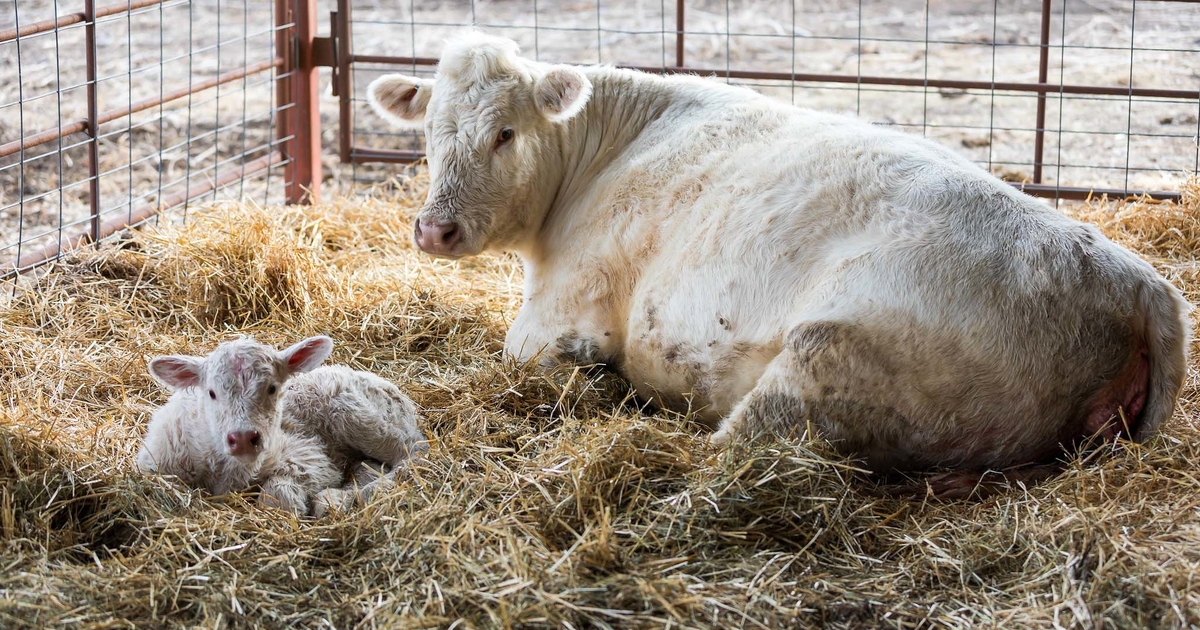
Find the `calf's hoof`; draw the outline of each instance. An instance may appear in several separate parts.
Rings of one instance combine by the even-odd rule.
[[[267,507],[285,510],[289,511],[297,515],[302,516],[306,513],[306,506],[301,502],[294,501],[286,498],[264,493],[260,495],[258,501],[260,505]]]
[[[728,446],[733,440],[733,432],[726,429],[721,429],[711,435],[708,440],[709,446],[722,449]]]
[[[354,493],[336,488],[329,488],[318,493],[314,498],[312,509],[312,517],[322,518],[332,512],[346,512],[354,506],[356,497]]]
[[[386,491],[395,486],[395,482],[388,476],[384,475],[379,477],[373,481],[357,488],[357,496],[360,504],[365,504],[370,502],[377,492]]]

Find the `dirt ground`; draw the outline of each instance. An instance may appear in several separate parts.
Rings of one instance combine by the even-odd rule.
[[[1037,82],[1041,3],[1036,0],[962,0],[958,1],[750,0],[738,2],[686,2],[685,65],[714,70],[732,69],[855,75]],[[674,2],[539,2],[354,3],[355,51],[364,54],[437,57],[441,41],[461,24],[473,21],[518,41],[526,52],[544,60],[650,66],[674,64]],[[1171,190],[1197,166],[1197,103],[1150,101],[1116,97],[1053,96],[1046,99],[1045,182],[1123,188],[1129,164],[1128,186]],[[1032,177],[1037,99],[1029,93],[954,90],[733,80],[803,106],[850,114],[926,135],[963,153],[1007,179],[1024,182]],[[1200,7],[1179,3],[1138,3],[1135,17],[1131,3],[1120,0],[1068,0],[1055,3],[1047,77],[1050,83],[1127,86],[1131,77],[1131,43],[1139,48],[1133,55],[1133,86],[1195,89],[1200,83],[1200,51],[1200,20]],[[361,145],[395,146],[395,139],[376,135],[387,128],[361,105],[356,120]],[[359,92],[377,73],[397,69],[363,65],[355,77]]]

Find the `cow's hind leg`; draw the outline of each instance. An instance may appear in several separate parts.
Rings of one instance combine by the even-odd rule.
[[[389,383],[385,386],[373,384],[368,391],[349,390],[329,399],[323,416],[312,420],[319,428],[319,433],[330,445],[350,461],[366,459],[381,463],[389,469],[404,465],[412,457],[427,452],[428,445],[418,426],[419,415],[414,403]]]
[[[1059,461],[1041,463],[1027,464],[997,471],[951,471],[933,475],[919,484],[918,489],[921,494],[927,494],[942,500],[973,498],[982,499],[1001,493],[1018,484],[1031,486],[1056,476],[1066,468],[1066,463]]]
[[[735,439],[750,440],[768,434],[794,438],[812,428],[842,452],[865,457],[868,466],[877,471],[925,465],[926,458],[918,443],[923,434],[898,407],[897,393],[906,387],[907,370],[896,364],[900,358],[873,338],[861,325],[835,321],[816,321],[799,325],[787,335],[781,352],[769,365],[755,386],[737,405],[712,438],[714,445],[724,445]]]
[[[997,470],[949,470],[926,476],[899,479],[894,483],[886,481],[877,489],[882,496],[897,498],[919,499],[930,498],[939,500],[984,499],[1009,491],[1019,484],[1030,487],[1054,477],[1063,472],[1068,465],[1064,460],[1025,464]]]

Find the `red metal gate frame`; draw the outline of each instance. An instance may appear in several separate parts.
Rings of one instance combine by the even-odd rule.
[[[1041,14],[1038,77],[1037,83],[982,81],[903,77],[759,71],[746,69],[717,70],[688,66],[685,62],[684,42],[686,31],[685,0],[676,0],[675,23],[675,65],[663,67],[622,66],[658,74],[694,74],[731,79],[764,80],[801,82],[985,90],[1008,92],[1037,93],[1037,103],[1032,182],[1012,184],[1027,193],[1048,198],[1079,200],[1101,195],[1120,198],[1148,196],[1156,199],[1178,200],[1180,192],[1108,188],[1070,187],[1044,183],[1043,176],[1047,95],[1068,94],[1180,99],[1200,102],[1200,90],[1196,90],[1048,83],[1050,31],[1054,0],[1043,0]],[[409,163],[424,157],[421,151],[372,149],[354,145],[350,105],[353,94],[351,79],[353,63],[435,67],[438,60],[434,58],[354,54],[350,38],[349,27],[351,11],[350,0],[338,0],[338,9],[331,14],[333,40],[326,45],[332,50],[324,64],[335,68],[335,93],[340,99],[339,154],[342,163]],[[1200,0],[1141,0],[1149,2],[1199,3]]]
[[[277,75],[276,100],[278,111],[277,130],[278,138],[285,161],[286,202],[292,204],[320,201],[322,174],[321,161],[318,69],[320,65],[315,57],[317,18],[316,0],[275,0],[277,50],[282,57],[281,72]]]

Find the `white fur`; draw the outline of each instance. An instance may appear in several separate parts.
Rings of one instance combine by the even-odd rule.
[[[439,73],[461,84],[468,85],[491,81],[498,77],[526,75],[518,56],[520,52],[519,46],[512,40],[491,37],[479,31],[467,31],[445,43],[438,66]]]
[[[581,112],[589,99],[592,88],[591,84],[584,73],[575,68],[567,66],[553,67],[535,83],[534,87],[535,103],[540,111],[552,122],[558,123],[568,120]]]
[[[394,471],[428,447],[418,425],[418,408],[395,385],[375,375],[341,366],[318,367],[333,348],[327,337],[315,337],[278,352],[247,337],[224,343],[206,358],[190,357],[188,363],[161,356],[150,363],[155,376],[176,391],[153,415],[136,461],[141,472],[174,475],[187,485],[218,494],[261,486],[263,503],[318,517],[329,509],[345,507],[354,499],[367,500],[375,489],[391,482]],[[229,431],[254,429],[262,435],[262,450],[253,458],[231,456],[222,439]],[[194,384],[177,387],[179,375],[165,372],[162,365],[194,364],[198,371]],[[374,461],[389,473],[368,479],[357,473],[347,480],[347,473],[367,461]]]
[[[619,369],[646,399],[724,423],[716,442],[769,430],[787,434],[811,426],[881,466],[999,466],[1048,455],[1073,433],[1091,396],[1141,347],[1147,352],[1150,376],[1145,411],[1135,437],[1144,438],[1172,413],[1184,374],[1188,308],[1180,293],[1143,261],[1095,231],[1016,191],[966,159],[928,140],[771,100],[750,90],[687,76],[664,77],[604,67],[580,68],[591,87],[567,122],[550,121],[537,110],[536,84],[556,67],[521,58],[505,41],[473,34],[447,47],[453,72],[438,72],[426,113],[431,189],[418,220],[454,222],[463,232],[453,257],[489,250],[517,251],[525,266],[524,303],[508,333],[505,351],[521,359],[607,363]],[[492,138],[502,126],[517,131],[512,144],[498,147]],[[464,59],[487,58],[463,73]]]
[[[391,74],[382,76],[369,83],[367,92],[368,102],[375,112],[390,123],[399,128],[409,130],[419,130],[423,127],[425,108],[429,99],[428,94],[420,91],[432,89],[432,81],[399,75]],[[416,88],[417,94],[406,107],[396,107],[392,102],[388,95]]]

